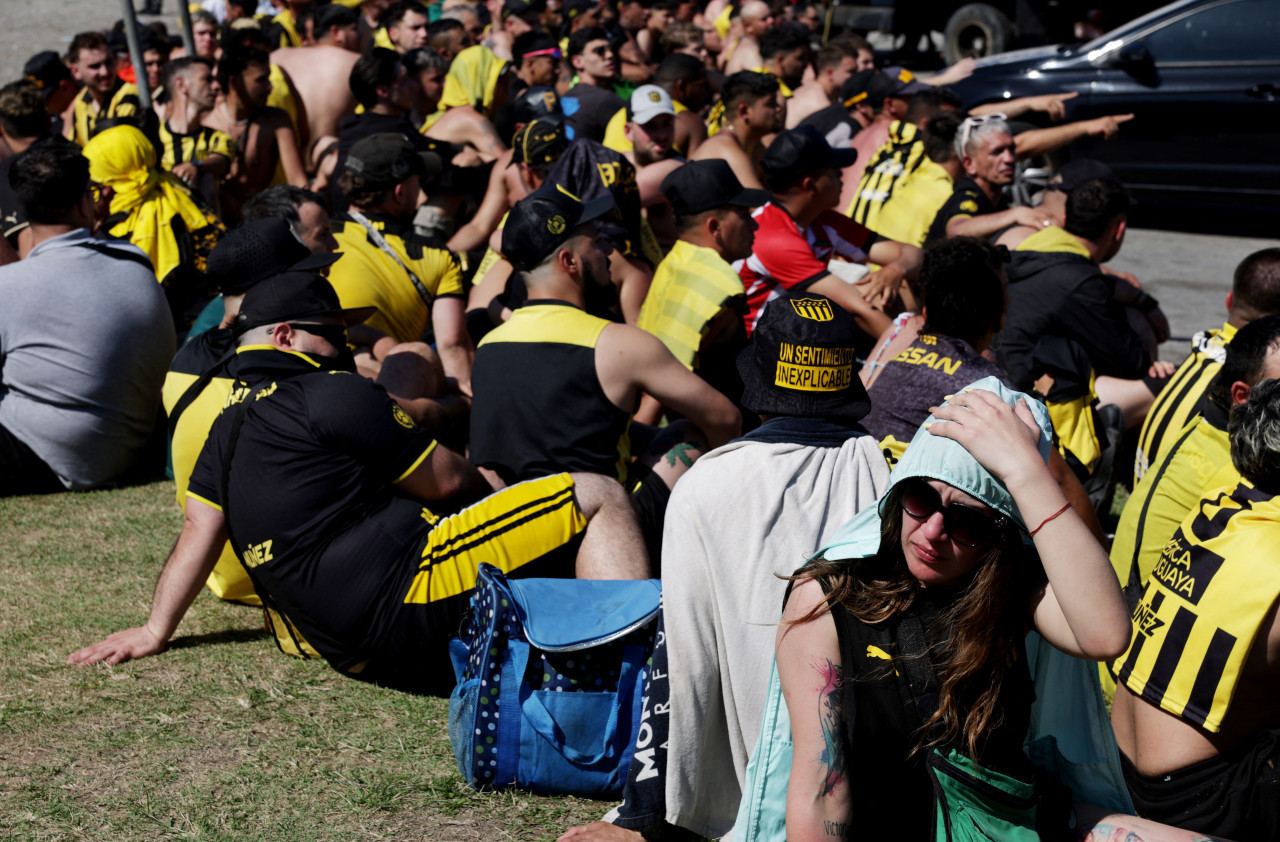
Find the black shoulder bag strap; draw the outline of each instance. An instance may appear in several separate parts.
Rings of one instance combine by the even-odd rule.
[[[179,419],[184,411],[200,396],[209,384],[225,367],[228,362],[236,356],[236,349],[234,347],[200,375],[183,393],[175,403],[168,415],[168,429],[171,440]]]

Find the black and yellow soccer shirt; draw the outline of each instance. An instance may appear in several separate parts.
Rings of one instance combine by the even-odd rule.
[[[92,136],[99,121],[112,118],[136,116],[141,108],[137,86],[132,83],[117,79],[117,83],[107,98],[105,106],[99,109],[89,91],[85,89],[75,98],[72,118],[65,128],[67,139],[71,140],[83,147]]]
[[[1155,398],[1142,426],[1135,455],[1134,484],[1138,483],[1151,467],[1159,463],[1173,440],[1201,409],[1202,397],[1225,361],[1226,348],[1236,333],[1236,327],[1225,322],[1221,329],[1201,331],[1193,336],[1191,352]]]
[[[999,210],[987,197],[983,191],[971,177],[965,177],[956,182],[953,192],[937,213],[929,227],[925,242],[929,244],[945,238],[948,223],[955,218],[966,218],[993,213]]]
[[[915,172],[924,159],[924,143],[919,130],[915,124],[904,121],[893,121],[890,125],[887,140],[876,152],[865,168],[857,193],[848,211],[848,215],[858,222],[880,233],[878,222],[882,206],[909,175]]]
[[[197,127],[196,132],[189,134],[181,134],[173,131],[166,120],[159,125],[158,133],[160,144],[160,163],[163,170],[171,171],[176,165],[189,162],[197,164],[213,154],[224,156],[229,163],[234,160],[236,148],[234,140],[226,133],[204,126]]]
[[[461,263],[442,241],[414,233],[411,225],[388,217],[368,213],[368,220],[381,234],[395,256],[382,250],[359,223],[345,215],[333,220],[332,229],[342,257],[331,267],[328,277],[344,308],[377,307],[377,312],[366,323],[402,342],[419,341],[430,324],[431,306],[440,297],[464,297]],[[405,270],[410,269],[422,285],[421,291]]]
[[[493,470],[508,483],[560,473],[580,471],[614,476],[623,481],[631,449],[627,434],[631,415],[615,406],[605,393],[595,369],[595,347],[608,322],[561,300],[529,300],[515,311],[508,321],[488,333],[477,348],[472,373],[471,462]]]
[[[437,446],[430,433],[417,426],[380,386],[354,373],[316,372],[268,381],[232,394],[248,402],[232,460],[226,501],[221,492],[223,464],[238,407],[229,408],[217,419],[190,478],[188,496],[223,510],[238,549],[255,582],[334,667],[342,671],[369,658],[369,653],[384,648],[420,564],[423,545],[435,519],[420,502],[398,492],[394,484],[411,474]]]

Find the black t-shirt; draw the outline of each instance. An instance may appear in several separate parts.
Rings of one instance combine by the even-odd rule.
[[[415,466],[435,444],[429,433],[414,424],[381,387],[358,375],[320,371],[262,383],[248,392],[249,403],[234,451],[226,501],[221,497],[222,468],[237,407],[224,412],[215,423],[190,479],[189,493],[225,510],[234,545],[249,567],[256,585],[270,595],[316,649],[339,670],[375,655],[385,645],[417,568],[423,542],[431,528],[421,503],[399,493],[393,484]]]
[[[900,442],[909,442],[919,428],[929,417],[929,407],[941,405],[947,396],[986,376],[996,376],[1009,388],[1014,388],[999,366],[983,357],[965,341],[951,337],[924,333],[887,363],[868,390],[872,405],[871,411],[860,423],[879,440],[891,435]]]
[[[849,141],[861,130],[862,125],[852,118],[842,103],[837,102],[806,117],[800,124],[813,126],[821,132],[831,146],[838,148],[848,145]]]
[[[947,225],[952,218],[959,216],[971,217],[993,213],[1003,209],[1004,205],[1003,199],[999,206],[993,205],[982,190],[972,178],[966,177],[956,183],[952,194],[936,215],[928,231],[926,238],[926,245],[945,238]]]
[[[611,118],[627,104],[622,99],[610,90],[579,82],[562,97],[561,103],[566,119],[569,141],[586,138],[599,142],[603,141],[606,128]]]

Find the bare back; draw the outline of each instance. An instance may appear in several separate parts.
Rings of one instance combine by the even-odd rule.
[[[349,84],[350,73],[360,54],[330,44],[278,49],[271,53],[271,63],[284,69],[292,81],[297,95],[303,102],[308,130],[308,137],[314,142],[322,138],[338,136],[340,119],[355,112],[356,101]]]
[[[728,163],[742,185],[750,189],[760,189],[764,187],[763,172],[760,167],[760,160],[763,155],[763,146],[758,143],[752,154],[748,154],[742,147],[736,135],[726,129],[709,138],[698,146],[697,150],[689,156],[689,160],[721,159]]]
[[[1280,623],[1277,606],[1273,605],[1264,626],[1269,632],[1259,635],[1247,657],[1221,730],[1217,734],[1204,731],[1129,692],[1123,685],[1117,688],[1112,714],[1112,722],[1119,747],[1143,775],[1165,774],[1228,752],[1248,742],[1260,732],[1280,728],[1280,711],[1275,702],[1280,689]]]

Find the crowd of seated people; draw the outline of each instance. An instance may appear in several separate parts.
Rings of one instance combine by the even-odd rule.
[[[878,59],[864,39],[828,28],[816,3],[639,0],[207,2],[192,13],[194,55],[158,24],[143,25],[132,57],[124,27],[72,34],[64,54],[36,52],[0,95],[0,495],[45,494],[172,478],[180,537],[164,565],[146,621],[71,654],[72,664],[113,663],[163,653],[200,590],[261,610],[285,653],[323,659],[350,678],[432,695],[451,690],[447,648],[485,561],[514,576],[663,580],[666,682],[648,690],[666,736],[655,776],[634,774],[611,820],[567,831],[567,840],[723,837],[755,794],[745,788],[774,656],[796,746],[785,809],[787,838],[924,838],[930,792],[916,724],[877,713],[912,687],[859,652],[886,645],[900,623],[925,624],[940,682],[923,717],[937,742],[1005,770],[1021,770],[1030,697],[1019,643],[1031,628],[1068,655],[1098,663],[1099,686],[1114,697],[1114,733],[1136,818],[1076,813],[1078,839],[1109,825],[1148,839],[1280,837],[1280,715],[1267,692],[1280,680],[1280,574],[1269,560],[1280,490],[1280,249],[1240,256],[1221,329],[1208,324],[1179,368],[1158,358],[1169,321],[1138,279],[1106,266],[1124,245],[1132,199],[1111,170],[1085,158],[1062,168],[1036,207],[1009,203],[1016,162],[1084,138],[1112,138],[1131,115],[1063,123],[1065,94],[964,109],[947,85],[972,71],[969,61],[928,76]],[[1117,528],[1109,511],[1117,485],[1132,491]],[[849,544],[874,513],[874,541]],[[917,807],[875,812],[891,799]]]

